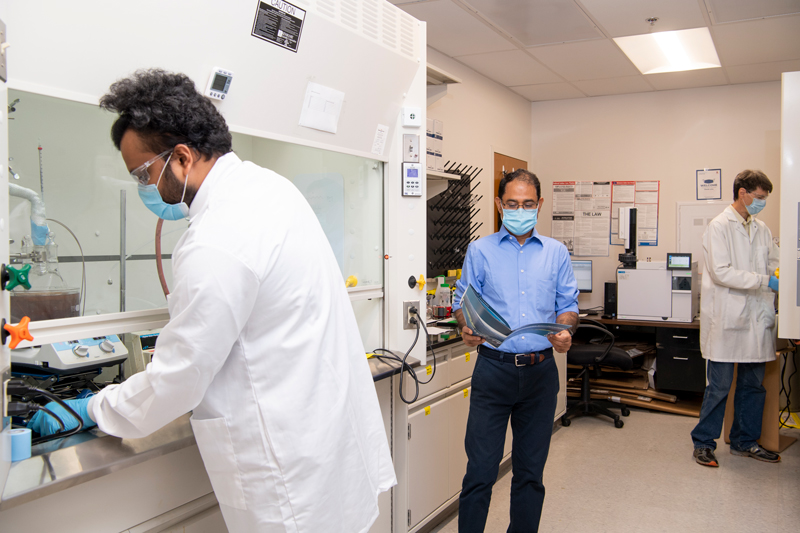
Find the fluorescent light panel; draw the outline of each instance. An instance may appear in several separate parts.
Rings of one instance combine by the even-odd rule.
[[[650,74],[692,70],[721,67],[721,65],[708,28],[704,27],[688,30],[670,31],[616,38],[613,39],[626,55],[643,74]]]

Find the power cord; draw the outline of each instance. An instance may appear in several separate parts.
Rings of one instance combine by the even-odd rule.
[[[385,360],[397,362],[401,363],[399,390],[399,395],[402,401],[407,404],[412,404],[419,398],[419,386],[430,383],[435,376],[436,370],[436,357],[423,319],[419,314],[417,308],[413,306],[409,308],[409,312],[415,316],[408,321],[416,326],[416,332],[414,341],[411,346],[402,357],[390,350],[382,348],[373,350],[374,357],[380,360]],[[421,381],[412,367],[406,362],[409,355],[417,343],[420,331],[420,327],[424,330],[428,340],[427,345],[433,356],[433,368],[430,378],[426,381]],[[404,372],[408,372],[415,384],[415,393],[413,398],[409,401],[404,394]]]
[[[15,378],[8,382],[7,389],[7,394],[11,395],[22,396],[33,393],[43,396],[57,403],[63,408],[78,422],[78,426],[72,430],[64,431],[64,425],[62,420],[49,410],[32,402],[13,402],[17,408],[29,407],[34,404],[36,407],[29,409],[28,414],[32,411],[41,410],[53,417],[58,423],[62,430],[51,435],[47,436],[42,436],[32,440],[32,445],[38,444],[77,434],[83,430],[84,424],[82,419],[66,402],[49,392],[39,388],[28,385],[21,379]]]
[[[788,341],[793,345],[792,358],[794,369],[787,381],[785,378],[786,365],[787,365],[789,352],[784,353],[784,363],[782,366],[780,375],[781,379],[781,389],[778,394],[785,394],[786,398],[786,406],[781,410],[779,415],[780,427],[792,427],[785,423],[791,415],[791,409],[792,379],[798,371],[797,362],[797,346],[792,340]]]

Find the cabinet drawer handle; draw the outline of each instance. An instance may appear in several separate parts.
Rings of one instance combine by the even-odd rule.
[[[689,358],[687,357],[675,357],[674,355],[673,359],[678,360],[687,360],[687,362]]]
[[[676,339],[688,339],[688,336],[679,336],[673,335],[673,338]]]

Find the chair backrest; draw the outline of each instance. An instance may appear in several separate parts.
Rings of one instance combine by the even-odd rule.
[[[600,344],[608,342],[603,352],[594,359],[595,364],[601,364],[614,346],[615,341],[615,337],[611,331],[606,326],[599,322],[589,319],[583,319],[579,325],[577,326],[575,334],[577,335],[580,330],[586,331],[593,330],[598,331],[604,334],[604,336]],[[599,348],[599,344],[595,346]]]

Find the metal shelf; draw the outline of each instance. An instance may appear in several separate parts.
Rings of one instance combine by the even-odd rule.
[[[461,178],[461,174],[457,174],[442,172],[431,170],[426,170],[427,178],[432,179],[458,180],[462,179]]]

